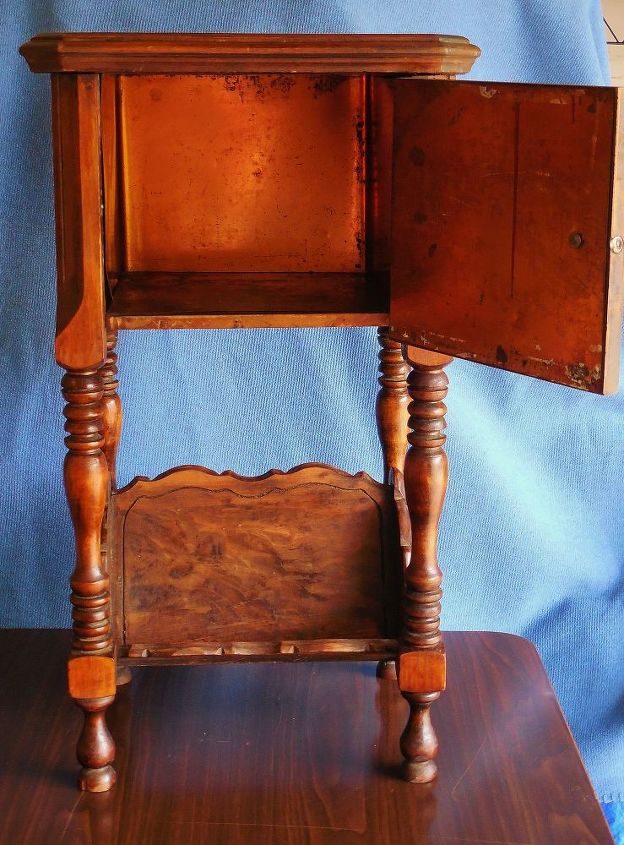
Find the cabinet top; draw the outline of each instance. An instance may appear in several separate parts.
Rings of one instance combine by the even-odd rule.
[[[33,72],[129,73],[295,73],[366,73],[407,75],[416,74],[458,74],[468,72],[481,51],[466,38],[452,35],[415,34],[190,34],[122,33],[46,33],[35,36],[19,48]]]

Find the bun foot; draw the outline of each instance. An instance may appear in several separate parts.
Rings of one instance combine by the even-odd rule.
[[[116,773],[111,764],[100,768],[82,768],[79,777],[79,786],[81,790],[88,792],[97,793],[109,791],[114,785],[116,781]]]

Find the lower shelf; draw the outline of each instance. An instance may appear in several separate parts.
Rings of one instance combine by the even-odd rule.
[[[119,328],[128,329],[304,327],[339,326],[370,326],[387,325],[389,318],[388,280],[385,274],[346,273],[181,273],[133,272],[110,280],[114,292],[107,312]]]

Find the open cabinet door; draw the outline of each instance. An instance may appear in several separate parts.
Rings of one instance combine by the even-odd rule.
[[[394,162],[392,208],[391,321],[393,335],[413,345],[595,392],[617,391],[624,260],[622,249],[623,221],[617,190],[622,170],[617,151],[618,93],[617,88],[553,86],[398,79],[395,84]]]

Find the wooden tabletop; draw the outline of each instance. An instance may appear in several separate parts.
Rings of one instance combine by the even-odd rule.
[[[375,664],[269,664],[135,669],[132,684],[121,688],[108,720],[118,744],[118,783],[111,793],[87,794],[76,791],[72,741],[79,731],[80,714],[64,694],[67,631],[4,631],[0,633],[0,749],[0,842],[27,845],[137,843],[148,845],[409,845],[604,845],[613,841],[539,658],[529,642],[506,634],[448,633],[449,687],[432,713],[441,743],[438,782],[422,787],[398,779],[398,737],[407,713],[394,681],[375,679]]]

